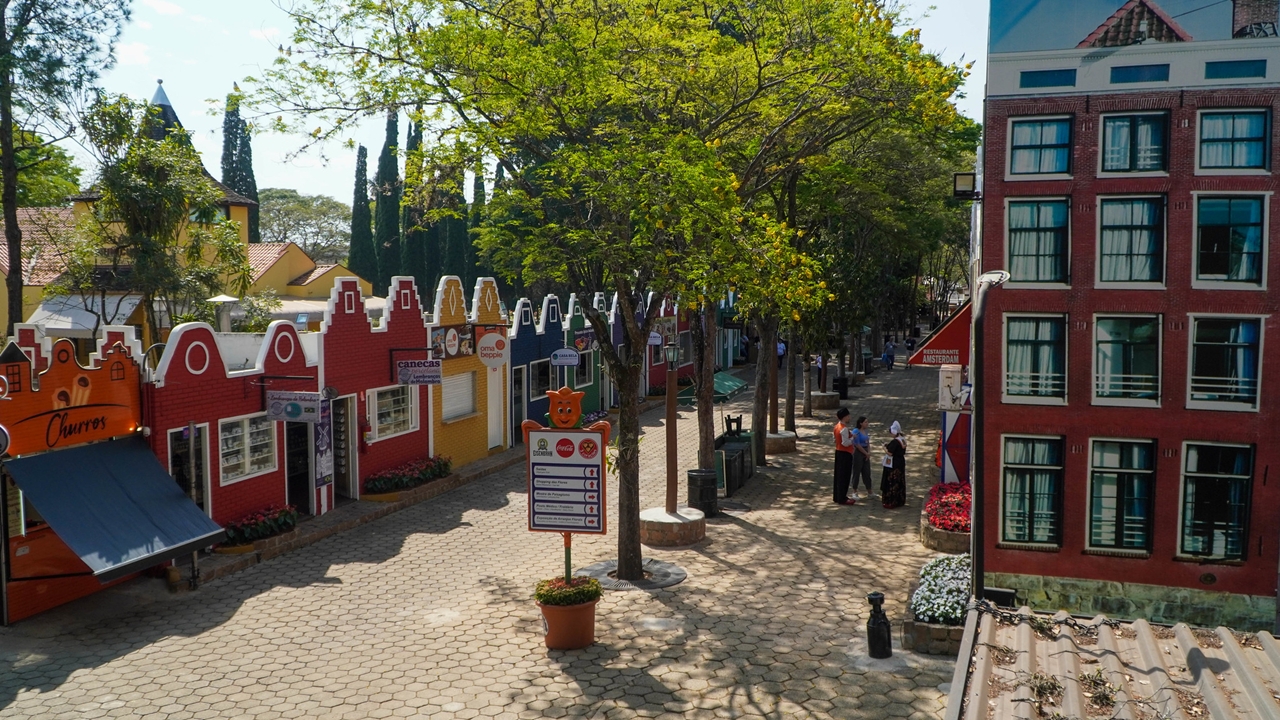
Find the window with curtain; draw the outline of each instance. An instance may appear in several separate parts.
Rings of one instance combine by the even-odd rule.
[[[1153,488],[1155,447],[1153,442],[1100,441],[1094,440],[1091,456],[1089,543],[1091,547],[1139,550],[1149,550],[1152,518],[1151,508]]]
[[[1180,549],[1181,554],[1227,559],[1243,559],[1245,554],[1253,455],[1252,447],[1193,444],[1186,447],[1184,473],[1182,527]]]
[[[1102,317],[1097,320],[1095,331],[1095,374],[1094,393],[1097,398],[1123,398],[1155,400],[1159,398],[1160,384],[1159,365],[1160,321],[1159,317]]]
[[[1163,114],[1151,115],[1110,116],[1103,119],[1103,172],[1156,172],[1166,170],[1168,116]]]
[[[1026,438],[1006,438],[1004,445],[1003,506],[1002,540],[1008,542],[1060,544],[1062,463],[1063,451],[1061,439]]]
[[[1011,280],[1017,282],[1065,283],[1067,279],[1067,250],[1069,205],[1066,200],[1049,201],[1009,202],[1009,248]]]
[[[1012,128],[1010,174],[1068,174],[1071,144],[1071,123],[1069,119],[1013,121]]]
[[[1064,398],[1066,389],[1066,374],[1065,317],[1010,317],[1007,321],[1005,392],[1011,396],[1044,397]]]
[[[1267,165],[1267,145],[1269,118],[1265,110],[1213,113],[1203,113],[1200,122],[1200,167],[1208,169],[1265,169]]]
[[[1238,403],[1251,407],[1257,407],[1259,379],[1260,322],[1256,319],[1212,318],[1198,318],[1194,320],[1190,393],[1192,401],[1204,401]]]
[[[1199,197],[1197,205],[1198,234],[1196,276],[1197,280],[1206,280],[1261,284],[1262,273],[1263,213],[1263,199],[1259,197],[1212,197]]]
[[[1163,260],[1164,244],[1162,211],[1164,200],[1155,198],[1139,199],[1110,199],[1101,201],[1101,232],[1099,277],[1101,282],[1161,282],[1163,278]]]

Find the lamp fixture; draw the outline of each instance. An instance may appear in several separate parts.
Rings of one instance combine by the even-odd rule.
[[[981,194],[977,187],[977,175],[975,172],[953,173],[953,197],[957,199],[966,200],[976,200],[981,199]]]

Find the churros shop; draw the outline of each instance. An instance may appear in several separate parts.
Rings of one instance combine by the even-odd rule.
[[[8,540],[0,578],[0,620],[8,624],[84,596],[146,570],[220,541],[225,533],[205,515],[161,465],[142,436],[142,373],[137,358],[140,353],[131,328],[109,328],[87,367],[79,365],[72,342],[63,340],[33,351],[42,372],[33,371],[32,358],[11,342],[0,355],[0,464],[1,536]]]

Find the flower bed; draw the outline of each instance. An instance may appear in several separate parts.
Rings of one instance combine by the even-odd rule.
[[[265,510],[256,512],[238,521],[228,524],[225,528],[227,537],[223,544],[229,546],[248,545],[260,540],[291,531],[296,526],[299,515],[295,507],[289,505],[282,507],[272,507]]]
[[[414,461],[398,467],[371,475],[365,481],[363,493],[371,495],[389,493],[412,488],[449,475],[451,471],[451,459],[441,455]]]
[[[582,416],[580,424],[585,428],[595,422],[608,419],[609,415],[608,411],[594,411],[596,412],[587,413]]]
[[[972,495],[971,486],[967,483],[939,483],[932,488],[925,505],[925,511],[929,524],[938,529],[958,533],[969,533],[971,528],[970,516]]]
[[[970,594],[971,559],[968,554],[936,558],[922,567],[918,584],[911,594],[909,618],[904,622],[902,646],[926,654],[958,655]]]

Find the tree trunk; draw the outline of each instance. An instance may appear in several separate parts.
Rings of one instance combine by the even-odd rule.
[[[780,334],[777,321],[772,321],[772,342],[768,345],[769,391],[769,414],[768,433],[777,434],[779,430],[778,424],[779,414],[778,400],[779,360],[777,353],[777,346]]]
[[[696,391],[697,414],[699,431],[698,466],[702,469],[714,469],[715,433],[714,380],[716,360],[715,351],[716,329],[715,321],[717,306],[712,300],[706,300],[695,323],[691,317],[691,327],[695,344],[695,353],[698,364],[698,381]]]
[[[23,286],[22,236],[18,221],[16,194],[17,190],[18,172],[13,140],[12,71],[8,70],[0,78],[0,182],[2,186],[0,202],[3,206],[3,214],[9,271],[6,281],[8,318],[5,332],[7,337],[12,338],[15,323],[24,321],[22,296]],[[0,32],[0,36],[7,36],[7,32]]]
[[[777,321],[771,318],[754,320],[760,342],[760,350],[757,355],[751,426],[753,449],[756,465],[767,465],[765,450],[765,436],[771,386],[772,370],[776,368],[776,358],[772,349],[776,344],[776,331]]]
[[[802,350],[796,341],[795,325],[791,324],[788,328],[788,350],[785,365],[786,379],[785,430],[789,432],[796,432],[796,357]]]
[[[851,380],[850,385],[856,384],[859,371],[865,371],[865,368],[861,367],[862,362],[861,343],[861,333],[857,332],[853,332],[850,336],[849,341],[850,364],[851,368],[850,375]]]
[[[617,579],[642,580],[644,575],[639,527],[640,502],[639,491],[639,372],[638,368],[629,367],[615,379],[618,384],[620,399],[617,445],[618,549]]]
[[[812,365],[807,352],[804,359],[803,378],[803,409],[802,413],[804,417],[809,418],[813,417],[812,396],[813,387],[812,382]]]

